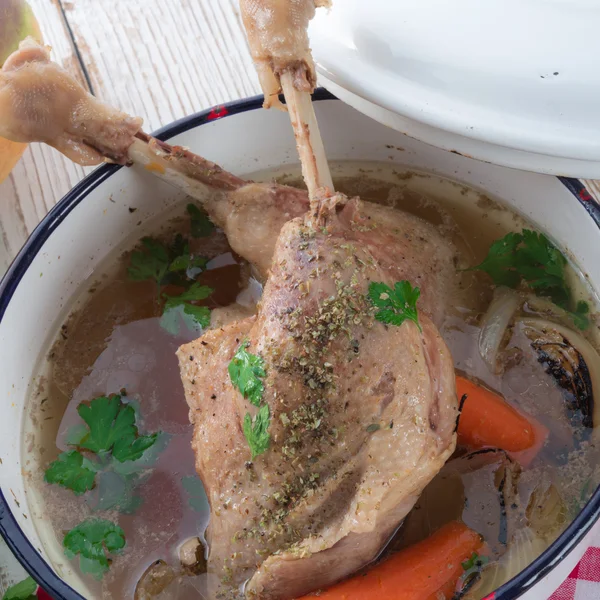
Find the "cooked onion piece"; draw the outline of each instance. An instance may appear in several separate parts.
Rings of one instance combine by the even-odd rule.
[[[491,563],[483,569],[479,580],[464,597],[464,600],[478,600],[493,592],[500,586],[518,574],[542,553],[547,547],[546,541],[534,533],[531,528],[525,527],[515,531],[507,550],[499,561]]]
[[[566,523],[567,515],[564,503],[556,487],[548,482],[543,482],[535,488],[531,495],[526,511],[528,526],[515,530],[505,554],[496,562],[490,564],[483,569],[479,580],[464,597],[464,600],[477,600],[489,594],[521,571],[540,555],[556,537],[560,532]]]
[[[493,373],[498,374],[502,371],[498,358],[499,351],[507,329],[511,321],[521,302],[519,295],[514,291],[505,287],[499,287],[494,290],[494,296],[492,301],[482,320],[478,343],[480,353],[487,366]]]
[[[548,482],[542,482],[535,488],[530,497],[526,512],[527,519],[531,528],[538,536],[543,537],[550,543],[566,525],[568,516],[567,511],[564,501],[555,485]]]

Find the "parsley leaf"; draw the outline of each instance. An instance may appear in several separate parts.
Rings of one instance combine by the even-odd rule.
[[[146,237],[141,240],[142,248],[131,253],[128,271],[129,278],[134,281],[154,280],[158,286],[159,297],[165,286],[171,285],[183,288],[184,292],[177,297],[162,293],[162,297],[165,301],[161,318],[160,325],[171,334],[179,335],[182,321],[191,332],[201,330],[210,326],[210,308],[194,306],[193,302],[204,299],[212,293],[212,289],[195,281],[196,277],[206,270],[209,261],[208,257],[191,255],[189,241],[178,233],[171,244],[167,245],[152,238]],[[193,237],[206,237],[215,229],[205,212],[193,204],[188,204],[187,209],[190,219],[191,233]]]
[[[20,582],[9,587],[5,592],[1,600],[36,600],[35,594],[38,588],[38,584],[30,577],[28,577]]]
[[[535,292],[550,299],[558,306],[568,311],[572,300],[571,291],[567,283],[565,270],[567,265],[567,260],[560,250],[554,246],[544,234],[525,229],[520,233],[510,233],[492,244],[484,261],[480,264],[467,270],[484,271],[491,276],[495,284],[515,288],[524,282]],[[589,326],[588,312],[589,308],[586,302],[580,301],[571,316],[577,327],[584,329]]]
[[[589,312],[589,304],[584,301],[579,301],[574,312],[569,313],[572,319],[575,324],[579,329],[584,330],[588,328],[590,324],[590,321],[588,316]]]
[[[120,462],[113,457],[109,461],[103,460],[103,468],[97,475],[95,493],[86,496],[86,502],[93,511],[105,511],[115,509],[124,514],[133,514],[143,503],[143,499],[136,493],[136,489],[146,481],[151,475],[158,456],[163,452],[169,442],[171,436],[161,431],[158,436],[156,442],[152,447],[145,451],[141,458],[134,461]]]
[[[215,227],[209,218],[206,212],[193,204],[187,204],[187,211],[190,217],[191,223],[191,234],[194,238],[207,237],[212,233]]]
[[[128,275],[132,281],[140,281],[153,280],[160,286],[171,284],[187,287],[194,278],[204,271],[208,262],[208,258],[201,256],[191,256],[189,244],[179,233],[169,247],[164,244],[150,237],[142,238],[142,249],[131,253]]]
[[[495,241],[490,248],[487,256],[481,264],[467,270],[480,270],[489,274],[497,285],[501,285],[513,288],[518,286],[521,278],[514,268],[516,250],[523,240],[523,236],[519,233],[509,233],[505,237]]]
[[[264,361],[261,357],[248,352],[247,349],[249,345],[249,341],[244,341],[235,354],[228,366],[228,370],[230,378],[234,386],[242,393],[243,397],[247,399],[255,406],[259,406],[261,401],[264,390],[264,385],[262,381],[266,374],[264,367]]]
[[[243,419],[243,431],[251,450],[252,459],[268,450],[270,443],[270,436],[268,429],[270,422],[270,410],[267,404],[260,405],[264,391],[264,385],[262,380],[266,375],[265,367],[263,358],[247,351],[250,341],[244,340],[227,367],[232,384],[242,393],[243,397],[249,400],[255,406],[261,406],[254,420],[248,412]]]
[[[188,253],[176,257],[169,265],[169,272],[186,272],[187,276],[191,275],[194,277],[198,275],[205,270],[207,263],[209,262],[207,258],[203,256],[193,256]]]
[[[420,295],[420,288],[412,288],[411,284],[407,281],[396,282],[394,289],[381,282],[370,282],[368,294],[374,307],[379,309],[375,314],[375,318],[381,322],[388,324],[399,326],[406,320],[411,320],[421,329],[418,319],[416,304]]]
[[[248,412],[246,413],[243,424],[243,432],[248,442],[253,460],[259,455],[267,451],[270,445],[270,435],[267,430],[270,424],[270,410],[268,404],[264,404],[260,408],[255,418],[253,420]]]
[[[90,574],[98,580],[109,570],[110,561],[107,555],[111,553],[116,553],[123,549],[126,543],[123,529],[108,520],[100,519],[88,519],[69,531],[65,536],[63,542],[66,556],[71,559],[79,555],[81,572]]]
[[[161,327],[173,335],[178,335],[181,329],[181,323],[182,321],[189,331],[196,331],[200,332],[207,328],[210,324],[210,308],[203,306],[197,306],[190,304],[182,304],[166,308],[161,318],[160,323]]]
[[[72,428],[68,436],[68,445],[96,453],[96,461],[92,462],[78,450],[63,452],[45,471],[45,480],[49,483],[61,485],[79,496],[97,487],[97,493],[86,496],[85,502],[94,510],[107,510],[115,508],[126,514],[132,514],[142,504],[142,499],[134,493],[135,489],[149,473],[149,468],[166,445],[169,436],[160,432],[144,436],[139,436],[135,420],[140,408],[134,400],[124,405],[119,394],[95,399],[89,404],[79,404],[78,411],[86,423]]]
[[[96,470],[93,464],[78,451],[73,450],[61,453],[56,460],[52,462],[46,470],[44,478],[47,483],[60,485],[73,491],[76,495],[80,495],[90,490],[94,487],[95,483]]]
[[[196,325],[204,329],[208,328],[210,324],[210,308],[203,306],[198,306],[186,303],[184,305],[184,321],[189,329],[189,322],[186,316],[190,317]]]
[[[164,294],[163,296],[166,300],[166,307],[172,307],[187,303],[206,299],[211,295],[214,290],[208,286],[202,285],[198,282],[196,282],[187,290],[177,296],[171,296]]]
[[[161,322],[161,326],[173,335],[177,335],[180,330],[180,320],[184,320],[183,321],[190,331],[205,329],[210,326],[210,308],[203,306],[197,306],[190,303],[192,302],[206,299],[214,290],[208,286],[204,286],[197,282],[187,290],[177,296],[171,296],[162,294],[166,301]]]
[[[565,278],[565,269],[567,261],[563,254],[551,243],[545,235],[524,229],[522,233],[523,237],[523,243],[516,251],[516,268],[518,273],[533,289],[550,298],[559,306],[566,307],[570,298],[570,291]]]
[[[189,246],[188,241],[184,238],[182,234],[177,233],[172,243],[168,246],[169,257],[171,261],[176,257],[184,254],[189,253]]]
[[[107,397],[103,396],[92,400],[90,404],[83,403],[78,406],[77,411],[89,428],[89,432],[80,440],[79,447],[97,453],[95,454],[112,452],[112,456],[119,462],[132,461],[139,459],[147,449],[151,447],[156,441],[158,434],[154,433],[149,435],[140,436],[135,422],[135,412],[133,406],[123,403],[120,395],[112,395]]]
[[[143,246],[142,250],[132,252],[130,259],[130,265],[128,269],[128,276],[133,281],[143,281],[153,279],[160,285],[167,273],[171,262],[168,249],[161,243],[149,237],[144,237],[141,241]]]

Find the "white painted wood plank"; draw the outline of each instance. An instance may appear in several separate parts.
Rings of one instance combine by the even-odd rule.
[[[600,181],[596,180],[582,180],[582,182],[590,193],[596,202],[600,204]]]
[[[143,117],[145,130],[155,129],[171,121],[220,103],[259,93],[258,81],[248,51],[238,12],[237,0],[73,0],[62,5],[88,71],[93,90],[97,96],[129,113]]]
[[[31,4],[41,25],[45,41],[53,47],[53,58],[78,77],[81,82],[85,81],[67,26],[71,29],[95,94],[108,102],[144,119],[146,130],[153,130],[169,122],[213,105],[259,93],[259,86],[247,48],[236,0],[85,0],[63,1],[61,6],[59,0],[31,0]],[[28,150],[9,178],[0,187],[0,270],[12,259],[28,235],[46,213],[84,174],[84,169],[74,166],[51,149],[35,146]]]

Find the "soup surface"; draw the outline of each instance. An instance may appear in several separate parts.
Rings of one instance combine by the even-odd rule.
[[[204,329],[253,313],[262,288],[251,267],[232,252],[223,233],[213,228],[196,206],[183,204],[156,223],[145,242],[119,251],[87,282],[63,323],[58,323],[56,337],[32,387],[30,412],[36,429],[23,450],[29,467],[31,506],[42,506],[32,514],[60,573],[72,566],[95,598],[207,599],[204,532],[209,518],[208,501],[194,467],[189,418],[175,352],[180,345],[198,337]],[[498,447],[463,436],[453,457],[429,485],[384,552],[383,558],[426,538],[446,523],[458,519],[483,536],[486,550],[472,557],[457,585],[460,596],[478,600],[520,571],[555,539],[586,502],[598,483],[592,387],[600,364],[597,354],[596,298],[574,265],[565,263],[563,270],[569,291],[568,303],[560,299],[550,284],[545,287],[510,281],[499,287],[496,268],[515,253],[492,245],[510,234],[535,228],[491,198],[446,180],[385,165],[344,163],[333,165],[339,191],[410,212],[434,224],[457,247],[457,298],[451,305],[441,332],[452,353],[458,376],[472,383],[463,406],[495,391],[530,426],[534,442],[525,450],[513,448],[512,431],[498,437]],[[300,185],[298,172],[259,173],[253,178]],[[500,435],[508,420],[494,414]],[[553,253],[563,257],[550,243],[539,252]],[[487,259],[487,270],[467,270]]]

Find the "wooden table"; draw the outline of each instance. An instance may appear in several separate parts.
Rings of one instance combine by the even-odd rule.
[[[143,118],[145,131],[151,131],[174,120],[217,104],[259,93],[259,87],[242,28],[237,0],[28,0],[40,23],[45,42],[53,47],[53,58],[76,77],[99,98],[129,113]],[[53,205],[90,170],[75,165],[50,148],[36,145],[30,147],[10,176],[0,186],[0,275],[6,269],[30,233]]]
[[[257,94],[260,90],[241,24],[237,0],[28,0],[36,13],[46,43],[52,46],[54,59],[75,76],[98,97],[131,114],[143,117],[145,131],[151,131],[174,120],[217,104]],[[4,272],[31,232],[54,204],[90,170],[75,165],[50,148],[36,144],[30,147],[12,173],[0,186],[0,275]],[[23,571],[0,540],[0,596],[8,584],[25,576]],[[599,182],[586,182],[589,188],[600,198]]]

